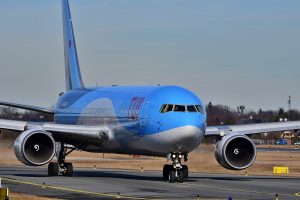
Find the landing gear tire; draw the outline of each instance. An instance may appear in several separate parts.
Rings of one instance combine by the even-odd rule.
[[[169,175],[170,171],[174,168],[173,167],[172,165],[164,165],[163,172],[163,179],[168,180],[169,179]]]
[[[169,182],[172,183],[176,182],[176,174],[174,169],[172,169],[171,171],[170,169],[169,176]]]
[[[188,169],[187,165],[182,165],[182,168],[184,180],[187,180],[188,178],[188,172],[189,174]]]
[[[48,176],[57,176],[59,173],[63,175],[64,176],[72,176],[73,174],[73,167],[72,163],[66,163],[65,161],[65,157],[75,150],[75,148],[73,149],[69,148],[68,149],[65,147],[64,143],[61,143],[60,149],[58,150],[57,159],[58,157],[58,162],[53,162],[49,163],[48,168]],[[69,149],[69,151],[67,150]]]
[[[57,176],[59,171],[58,163],[54,162],[50,162],[52,163],[49,163],[48,168],[48,176]]]
[[[65,163],[65,170],[66,170],[64,174],[62,175],[68,176],[72,176],[73,174],[73,167],[72,163]]]
[[[168,155],[168,159],[172,160],[172,165],[164,165],[163,172],[163,177],[164,179],[168,179],[170,183],[173,183],[177,181],[181,183],[185,180],[189,179],[188,178],[188,169],[187,165],[182,165],[181,162],[183,160],[186,162],[188,159],[188,154],[186,153],[172,153],[172,152]]]
[[[183,170],[178,170],[178,181],[181,183],[183,183],[184,179],[184,174]]]

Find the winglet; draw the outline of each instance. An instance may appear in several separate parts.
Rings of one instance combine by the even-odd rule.
[[[84,87],[81,76],[77,53],[76,45],[73,28],[72,21],[69,4],[68,0],[62,0],[62,6],[63,28],[64,47],[65,65],[66,86],[66,90],[70,90],[75,89],[84,88]]]

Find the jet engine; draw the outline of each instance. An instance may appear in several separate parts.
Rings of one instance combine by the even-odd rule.
[[[18,160],[27,165],[34,166],[39,166],[44,165],[50,162],[54,156],[56,147],[55,142],[51,134],[43,130],[31,129],[33,130],[28,130],[22,133],[16,140],[14,144],[14,148],[15,154],[18,159]]]
[[[251,139],[247,136],[243,135],[230,134],[225,136],[216,144],[215,151],[215,155],[216,159],[221,166],[227,169],[234,170],[242,170],[252,165],[256,158],[256,149],[255,145]]]

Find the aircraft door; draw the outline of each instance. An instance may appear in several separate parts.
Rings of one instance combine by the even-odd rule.
[[[148,115],[150,100],[149,102],[148,100],[144,102],[141,109],[140,118],[140,124],[143,129],[147,124],[148,122]]]

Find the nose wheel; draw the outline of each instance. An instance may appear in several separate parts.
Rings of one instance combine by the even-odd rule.
[[[187,154],[173,153],[171,153],[170,156],[169,156],[173,163],[171,164],[173,165],[164,165],[163,170],[163,178],[171,183],[178,182],[182,183],[183,181],[188,179],[188,169],[187,165],[181,165],[181,161],[183,158],[186,162],[187,160]]]
[[[65,157],[75,150],[76,149],[71,149],[68,151],[67,147],[66,149],[63,143],[61,143],[61,147],[58,156],[58,162],[52,162],[48,164],[48,176],[58,176],[56,175],[61,174],[64,176],[72,176],[73,174],[73,167],[72,163],[65,162]]]

